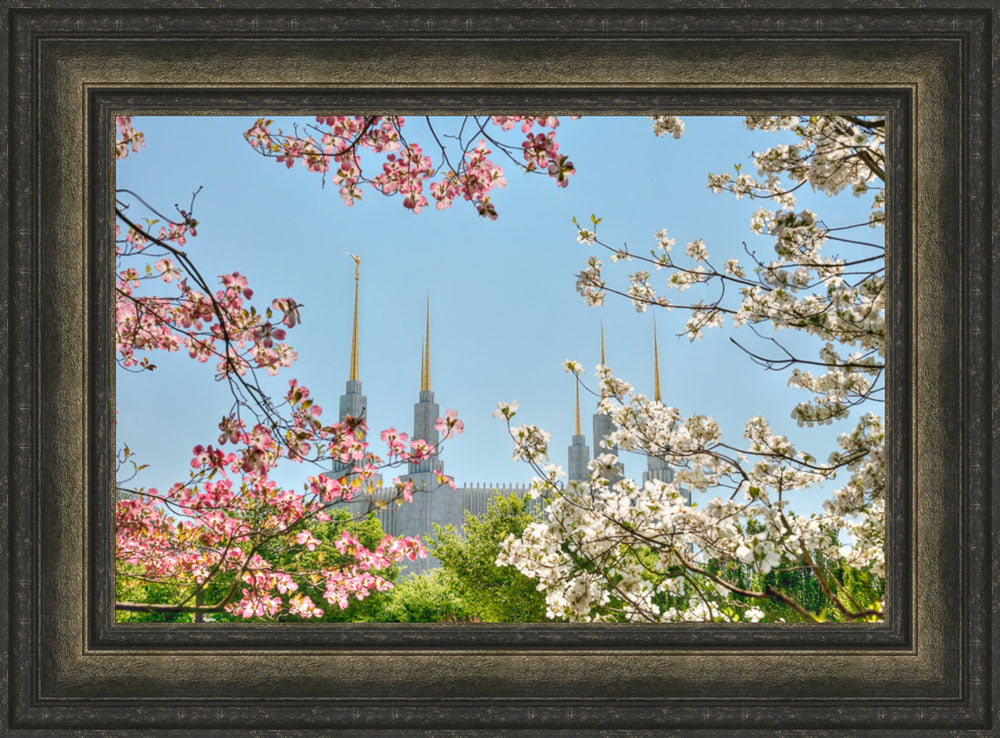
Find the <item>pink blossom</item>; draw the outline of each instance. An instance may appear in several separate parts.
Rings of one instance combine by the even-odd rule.
[[[300,545],[304,545],[310,551],[314,551],[321,541],[315,538],[311,532],[305,529],[301,529],[296,536],[296,542]]]
[[[428,460],[434,451],[434,447],[421,438],[410,443],[411,451],[410,460],[417,461]]]
[[[175,278],[180,276],[180,271],[174,267],[172,260],[168,258],[164,258],[154,263],[154,267],[158,270],[163,281],[169,283]]]
[[[435,430],[441,432],[442,438],[447,439],[456,434],[462,433],[464,429],[464,422],[458,419],[458,414],[456,410],[450,409],[446,410],[445,417],[438,418],[435,424]]]
[[[345,205],[351,206],[362,197],[364,187],[370,187],[386,196],[400,196],[402,206],[418,214],[428,205],[427,187],[437,210],[448,209],[459,195],[474,206],[479,215],[491,219],[497,219],[496,207],[490,198],[490,191],[506,184],[503,169],[487,158],[490,150],[482,139],[471,152],[465,140],[451,157],[443,150],[438,162],[425,153],[421,144],[411,139],[404,144],[400,131],[405,121],[401,116],[316,116],[313,131],[318,134],[271,132],[271,120],[259,119],[243,135],[253,149],[290,169],[298,159],[309,172],[328,174]],[[558,116],[491,116],[488,123],[506,132],[518,125],[527,138],[521,144],[525,161],[523,170],[543,172],[555,161],[558,167],[548,172],[560,187],[565,187],[572,168],[558,166],[556,135]],[[362,170],[362,155],[365,151],[385,157],[374,165],[379,172],[373,176]],[[440,137],[428,148],[436,154],[442,143]],[[429,179],[439,174],[441,178],[432,184]],[[541,132],[530,133],[536,126]]]

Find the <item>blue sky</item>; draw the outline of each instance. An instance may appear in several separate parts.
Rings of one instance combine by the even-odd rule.
[[[117,186],[135,190],[165,213],[186,206],[197,187],[198,236],[188,241],[188,252],[205,276],[239,271],[247,276],[261,310],[272,298],[291,296],[304,304],[302,324],[288,332],[300,360],[264,385],[281,394],[292,376],[308,387],[332,420],[348,373],[354,278],[349,252],[361,254],[360,375],[368,399],[370,425],[375,431],[391,426],[410,432],[418,389],[425,299],[430,295],[432,385],[442,409],[456,408],[465,422],[465,433],[446,444],[441,458],[458,483],[527,482],[533,474],[527,465],[513,462],[505,425],[490,416],[498,401],[519,401],[518,422],[534,422],[552,434],[551,459],[564,466],[573,423],[575,386],[560,364],[568,357],[583,362],[590,382],[600,357],[600,324],[604,321],[608,365],[643,392],[653,393],[652,314],[638,314],[628,301],[609,294],[605,307],[589,308],[575,291],[575,274],[595,247],[578,244],[571,219],[599,215],[601,238],[646,253],[658,229],[667,228],[680,255],[686,242],[702,237],[715,264],[743,255],[743,243],[765,255],[772,242],[749,231],[750,216],[761,204],[708,191],[706,173],[729,171],[737,161],[750,168],[749,153],[780,142],[780,135],[746,131],[741,118],[684,117],[687,129],[681,140],[653,137],[649,118],[607,116],[561,121],[557,139],[578,170],[564,190],[547,177],[523,175],[506,165],[507,187],[494,193],[499,220],[484,220],[463,200],[441,213],[431,206],[418,216],[404,209],[399,200],[365,190],[362,201],[345,208],[334,187],[297,165],[292,171],[255,153],[241,137],[255,117],[138,117],[132,122],[146,135],[147,147],[117,164]],[[731,441],[740,442],[745,419],[758,413],[818,458],[825,458],[849,423],[810,429],[798,428],[788,414],[805,395],[786,386],[787,374],[762,370],[728,340],[730,335],[762,348],[749,330],[713,329],[697,343],[678,337],[685,312],[657,310],[663,401],[689,413],[713,415]],[[151,358],[159,369],[139,375],[117,372],[118,440],[129,444],[139,463],[150,464],[135,483],[163,488],[186,477],[192,445],[216,443],[218,420],[231,404],[224,385],[213,382],[213,367],[161,352]],[[799,207],[812,207],[830,226],[866,220],[868,201],[846,194],[833,198],[800,190]],[[279,483],[297,486],[313,469],[290,463],[272,475]],[[623,287],[635,264],[610,265],[602,249],[608,285]],[[583,428],[593,453],[590,422],[595,400],[581,396]],[[793,506],[801,512],[817,510],[821,495],[806,492]],[[817,343],[806,337],[783,335],[785,341],[814,355]],[[645,459],[625,453],[626,474],[637,475],[645,468]],[[414,119],[407,136],[418,141],[421,121]],[[296,119],[275,119],[275,125],[289,129]],[[507,135],[515,145],[522,139],[517,128]],[[884,237],[880,230],[865,234],[872,241]]]

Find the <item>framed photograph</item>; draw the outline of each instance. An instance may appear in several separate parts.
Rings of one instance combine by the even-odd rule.
[[[995,730],[995,543],[992,254],[996,231],[994,73],[997,9],[988,3],[870,9],[851,4],[561,3],[556,6],[355,3],[317,8],[4,4],[7,38],[7,329],[4,536],[5,731],[375,732],[503,731],[776,733],[899,730],[925,735]]]
[[[885,621],[884,409],[886,115],[718,116],[473,116],[345,116],[281,117],[116,115],[115,218],[115,288],[115,622],[877,623]],[[171,216],[155,203],[175,200],[178,186],[189,186],[190,201]],[[741,171],[749,150],[768,176],[755,181]],[[812,345],[768,335],[770,329],[813,335]],[[732,160],[735,173],[701,172]],[[604,233],[622,227],[617,246]],[[814,398],[790,397],[789,384]]]

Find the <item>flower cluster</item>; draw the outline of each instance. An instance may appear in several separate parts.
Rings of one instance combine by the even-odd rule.
[[[191,284],[192,280],[169,256],[157,260],[141,274],[135,267],[120,269],[116,282],[116,348],[120,365],[126,369],[142,365],[136,353],[158,350],[177,351],[184,347],[190,356],[200,362],[215,360],[218,376],[225,377],[232,373],[244,375],[252,368],[263,369],[273,376],[282,367],[289,367],[297,358],[297,352],[283,341],[287,333],[279,325],[292,326],[299,322],[298,305],[292,298],[276,298],[266,311],[259,312],[247,301],[254,295],[246,277],[237,272],[219,276],[219,288],[212,293]],[[172,297],[141,295],[139,290],[143,282],[155,278],[173,284],[177,294]],[[155,243],[177,243],[179,235],[160,234]],[[135,251],[141,251],[155,241],[151,238]],[[275,322],[270,319],[273,313],[279,316]]]
[[[489,156],[498,150],[526,173],[545,173],[560,187],[566,187],[575,169],[567,155],[560,154],[556,134],[560,118],[553,116],[493,116],[467,126],[475,131],[472,137],[465,136],[465,124],[456,136],[438,135],[431,120],[426,121],[436,149],[440,149],[440,158],[436,163],[418,142],[406,139],[403,132],[406,121],[402,116],[340,116],[317,116],[301,133],[297,125],[292,133],[272,129],[273,120],[259,118],[243,137],[258,152],[291,169],[298,160],[308,171],[318,173],[338,187],[343,202],[349,206],[361,199],[365,185],[386,196],[399,195],[405,208],[418,213],[429,204],[425,189],[435,201],[436,210],[448,209],[458,197],[471,203],[482,217],[496,219],[498,215],[491,198],[493,190],[506,186],[505,170]],[[503,132],[512,130],[517,124],[525,135],[518,148],[487,131],[491,126]],[[371,178],[362,168],[363,151],[383,156],[380,173]],[[523,164],[511,156],[519,147]],[[447,139],[457,139],[457,145],[444,145]]]
[[[126,158],[131,150],[133,152],[138,152],[140,148],[145,146],[144,134],[136,129],[132,124],[132,120],[131,116],[116,116],[116,158],[121,159]]]
[[[246,276],[237,271],[221,275],[214,289],[209,287],[191,261],[186,247],[198,224],[188,209],[167,220],[139,197],[119,192],[117,230],[116,330],[118,361],[123,370],[153,370],[148,355],[156,351],[185,351],[198,362],[216,361],[217,377],[233,387],[234,409],[220,420],[215,444],[198,444],[192,448],[188,478],[163,491],[153,488],[126,488],[120,478],[116,511],[116,545],[120,576],[164,584],[178,592],[178,602],[162,607],[186,607],[202,594],[204,612],[226,612],[242,618],[321,617],[325,611],[302,591],[304,583],[323,587],[326,602],[339,608],[393,586],[385,572],[400,561],[427,556],[420,539],[386,537],[371,549],[347,532],[334,541],[317,535],[315,525],[329,523],[338,506],[369,496],[369,510],[388,501],[371,496],[380,470],[424,459],[439,452],[439,447],[390,428],[380,434],[388,449],[384,460],[370,449],[364,417],[327,423],[309,388],[290,378],[284,397],[264,396],[252,374],[259,369],[273,375],[296,360],[296,351],[284,342],[287,331],[302,322],[301,304],[289,296],[274,299],[261,311],[252,304],[254,293]],[[390,122],[367,124],[361,119],[326,119],[334,137],[365,136],[368,149],[401,150]],[[269,475],[285,461],[338,469],[308,476],[300,489],[283,489]],[[403,167],[387,166],[382,186],[414,195],[419,191]],[[118,157],[145,144],[127,117],[119,118]],[[284,150],[286,166],[300,159],[319,171],[329,158],[312,154],[311,144]],[[463,432],[464,424],[455,410],[448,410],[435,426],[446,439]],[[412,483],[394,480],[393,504],[412,502]],[[307,570],[297,563],[304,554],[332,563]],[[351,168],[351,156],[342,151],[339,160],[344,172]],[[266,128],[258,126],[254,141],[265,146]],[[454,487],[452,479],[439,473],[438,485]],[[155,286],[169,285],[168,294],[148,294]],[[151,218],[141,219],[133,212],[145,206]],[[119,459],[124,463],[132,456],[126,446]],[[412,156],[416,150],[406,146],[402,154]]]
[[[662,137],[667,134],[671,135],[673,138],[678,139],[683,135],[685,128],[683,121],[679,118],[675,116],[661,116],[652,116],[653,124],[653,133],[658,137]]]
[[[322,410],[311,402],[309,389],[290,379],[287,397],[300,444],[279,443],[271,429],[260,424],[248,429],[238,418],[226,417],[220,423],[220,445],[233,444],[237,450],[225,452],[210,445],[193,447],[190,478],[163,493],[154,488],[133,490],[117,504],[117,554],[120,564],[132,567],[144,578],[200,591],[210,580],[234,577],[239,584],[223,601],[209,606],[243,617],[273,618],[285,612],[307,618],[322,616],[323,610],[299,590],[299,571],[278,567],[259,553],[264,544],[282,551],[335,552],[350,559],[348,564],[324,568],[318,573],[325,585],[324,600],[341,608],[376,591],[386,591],[393,586],[383,573],[398,562],[427,556],[419,538],[386,536],[374,550],[364,547],[355,536],[344,531],[340,538],[329,542],[315,537],[309,525],[329,521],[335,507],[372,493],[370,481],[378,469],[419,460],[436,450],[421,440],[411,443],[412,451],[403,447],[406,437],[389,428],[381,434],[395,460],[387,464],[369,450],[364,422],[351,419],[328,426],[321,422]],[[344,476],[320,474],[309,477],[301,491],[280,488],[267,476],[282,458],[300,459],[310,443],[317,446],[317,457],[349,463]],[[412,483],[395,480],[397,503],[412,501]],[[437,423],[459,434],[463,423],[452,410]],[[455,487],[452,479],[440,474],[440,484]]]
[[[788,386],[810,395],[793,406],[791,416],[802,426],[854,421],[824,462],[773,431],[766,417],[749,418],[740,444],[727,441],[719,424],[705,415],[681,416],[678,410],[640,395],[603,365],[598,367],[600,411],[612,417],[613,430],[589,464],[589,479],[560,484],[542,468],[545,432],[532,425],[510,426],[515,458],[528,460],[536,468],[535,493],[548,499],[544,519],[504,543],[497,564],[517,567],[546,593],[549,616],[578,620],[702,620],[759,622],[766,614],[756,603],[775,601],[800,620],[818,619],[818,615],[774,584],[774,573],[805,571],[815,578],[830,606],[827,616],[849,621],[882,618],[882,603],[857,601],[837,574],[845,565],[884,578],[885,504],[885,439],[881,413],[852,411],[882,403],[886,341],[884,244],[845,234],[848,229],[878,225],[884,220],[884,121],[868,117],[837,116],[746,118],[749,130],[792,132],[796,141],[776,145],[752,155],[757,172],[709,175],[710,190],[774,203],[755,212],[749,225],[755,234],[771,240],[772,258],[761,259],[748,249],[749,265],[731,257],[717,269],[702,238],[689,241],[680,260],[671,253],[675,240],[661,229],[647,255],[635,253],[600,240],[596,215],[586,227],[574,220],[578,243],[609,250],[611,262],[640,260],[645,267],[631,272],[625,288],[608,287],[599,257],[588,254],[576,287],[588,306],[602,305],[608,292],[628,298],[639,313],[653,306],[687,310],[686,334],[693,340],[729,321],[734,328],[795,330],[818,340],[818,358],[804,358],[770,338],[770,355],[742,347],[759,365],[789,372]],[[868,222],[832,229],[809,209],[796,209],[795,190],[804,185],[831,196],[848,189],[856,196],[873,196]],[[672,472],[671,482],[622,480],[616,448],[659,458]],[[842,484],[829,495],[821,514],[797,515],[791,507],[799,494],[835,479]],[[681,303],[656,295],[651,275],[666,269],[665,287],[680,292],[717,284],[716,297]],[[680,136],[684,125],[671,115],[654,118],[654,134]],[[565,366],[580,381],[575,361]],[[692,492],[700,492],[698,504],[690,504]]]
[[[513,566],[527,576],[537,579],[547,598],[549,616],[583,621],[611,619],[646,620],[728,619],[747,603],[733,599],[741,583],[711,572],[707,562],[733,560],[762,576],[801,561],[841,561],[846,554],[839,541],[844,535],[859,536],[878,527],[868,503],[885,481],[870,479],[856,500],[843,493],[827,505],[828,515],[799,516],[787,507],[794,494],[833,476],[841,459],[833,456],[827,464],[818,464],[783,436],[772,433],[765,418],[755,417],[747,422],[743,449],[725,443],[720,426],[711,418],[697,414],[683,419],[678,410],[646,398],[601,366],[602,389],[614,398],[601,406],[610,413],[615,428],[607,445],[657,456],[676,471],[671,482],[654,479],[639,485],[630,479],[619,479],[617,455],[601,452],[589,464],[590,479],[560,485],[555,474],[537,464],[536,494],[548,498],[543,520],[504,542],[497,564]],[[543,457],[546,435],[534,426],[510,427],[516,458],[536,462]],[[699,607],[689,601],[686,608],[665,606],[681,598],[678,578],[682,569],[713,586]],[[846,558],[881,575],[884,560],[870,550],[854,547]],[[690,490],[724,489],[728,493],[699,506],[689,505]],[[757,610],[746,610],[744,620],[758,620]],[[843,444],[848,454],[854,450],[845,438]],[[638,561],[637,547],[646,552]]]

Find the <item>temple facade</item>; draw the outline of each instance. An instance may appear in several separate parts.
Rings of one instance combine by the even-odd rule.
[[[396,489],[392,484],[383,487],[381,477],[372,478],[374,490],[350,502],[346,508],[355,516],[364,515],[375,502],[375,511],[385,532],[395,537],[433,535],[435,523],[444,527],[450,525],[461,531],[467,512],[477,516],[485,513],[490,500],[497,495],[526,495],[531,485],[489,482],[458,484],[454,490],[440,484],[437,477],[444,472],[444,464],[437,452],[424,461],[409,463],[407,472],[399,478],[413,484],[413,499],[411,503],[395,504]],[[425,325],[425,338],[422,350],[419,392],[414,408],[412,439],[423,439],[435,449],[441,439],[435,425],[442,412],[431,387],[430,314],[428,298]],[[367,413],[367,398],[363,393],[358,371],[358,312],[359,258],[355,256],[355,297],[349,377],[339,403],[339,418],[364,417]],[[567,477],[570,481],[583,481],[589,478],[587,466],[592,457],[586,438],[581,432],[579,387],[577,383],[576,396],[576,427],[568,451]],[[672,480],[673,472],[662,459],[648,457],[647,469],[642,476],[643,483],[650,479]],[[596,454],[604,453],[596,439],[605,439],[613,430],[612,419],[596,412],[593,417],[593,432]],[[426,559],[408,562],[404,568],[407,573],[419,573],[441,565],[429,554]],[[655,400],[660,401],[658,353],[654,322]],[[348,475],[352,465],[336,463],[330,475],[341,477]],[[603,324],[601,334],[601,362],[605,363]],[[624,478],[624,466],[620,461],[617,479]],[[532,502],[541,507],[541,500]]]

